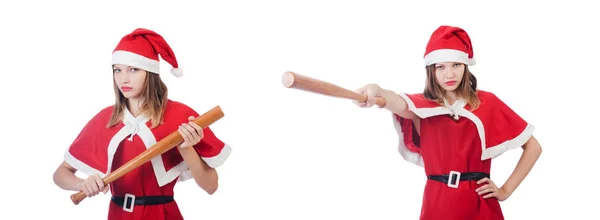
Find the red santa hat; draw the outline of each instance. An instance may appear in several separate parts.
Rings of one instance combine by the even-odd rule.
[[[473,56],[473,50],[470,38],[466,32],[462,28],[450,26],[441,26],[433,32],[427,45],[424,57],[425,66],[441,62],[459,62],[471,66],[476,64],[475,60]]]
[[[131,33],[123,37],[112,53],[112,64],[120,64],[134,66],[147,71],[158,74],[160,73],[159,56],[173,67],[170,72],[176,77],[180,77],[184,74],[179,67],[175,55],[170,47],[163,38],[162,36],[153,31],[147,29],[139,28]]]

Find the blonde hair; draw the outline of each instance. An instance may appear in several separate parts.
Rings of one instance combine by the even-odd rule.
[[[463,98],[471,108],[471,111],[476,109],[479,107],[480,101],[477,94],[477,81],[476,77],[472,74],[468,68],[468,65],[463,64],[465,68],[461,83],[459,85],[456,90],[457,96]],[[426,85],[423,93],[425,98],[436,102],[443,105],[444,101],[443,102],[446,91],[436,82],[436,71],[435,64],[432,64],[426,67]]]
[[[164,113],[168,100],[168,89],[158,74],[152,73],[147,71],[147,75],[145,79],[144,86],[141,94],[142,98],[142,104],[140,107],[140,113],[151,119],[152,124],[151,129],[161,124],[163,119]],[[123,120],[124,112],[126,107],[127,101],[126,99],[120,91],[115,81],[113,79],[113,88],[115,96],[115,102],[110,120],[107,125],[107,129],[118,124]]]

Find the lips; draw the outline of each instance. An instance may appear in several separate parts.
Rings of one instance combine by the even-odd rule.
[[[445,83],[446,85],[451,86],[455,85],[456,83],[456,81],[449,81]]]
[[[121,90],[125,92],[125,91],[129,91],[133,89],[132,87],[128,87],[124,86],[120,88],[122,89]]]

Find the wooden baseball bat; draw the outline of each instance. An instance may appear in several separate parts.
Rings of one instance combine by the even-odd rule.
[[[343,98],[364,102],[367,100],[367,96],[341,87],[337,85],[331,83],[301,75],[293,72],[288,72],[283,73],[282,79],[283,85],[288,88],[293,88],[306,91],[320,94],[334,97]],[[386,100],[378,96],[375,103],[381,108],[385,107],[386,103]]]
[[[151,147],[141,153],[130,161],[120,167],[116,170],[106,175],[103,179],[105,186],[126,174],[132,170],[142,165],[151,160],[151,159],[164,153],[183,142],[183,138],[178,131],[174,131],[169,135],[162,139]],[[207,127],[223,117],[224,115],[219,105],[210,110],[194,119],[193,122],[203,128]],[[71,199],[76,206],[78,204],[87,197],[83,191],[78,191],[80,192],[71,195]]]

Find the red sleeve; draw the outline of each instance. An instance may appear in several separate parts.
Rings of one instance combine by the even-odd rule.
[[[532,135],[534,127],[517,114],[517,113],[495,95],[490,93],[486,99],[486,108],[487,112],[484,116],[484,128],[486,135],[486,149],[483,158],[493,158],[508,150],[521,147],[527,142]]]
[[[399,139],[398,146],[398,151],[405,160],[414,164],[421,166],[423,166],[423,162],[420,153],[420,138],[416,130],[412,120],[402,118],[396,114],[393,114],[393,118],[395,129],[397,133]]]
[[[420,153],[420,138],[412,120],[406,119],[396,115],[397,120],[399,120],[399,124],[400,123],[404,141],[404,143],[410,152]]]
[[[221,165],[226,161],[230,154],[232,149],[225,143],[216,136],[210,127],[203,128],[203,134],[204,136],[199,143],[194,146],[194,148],[198,154],[210,167],[215,168]],[[196,117],[200,116],[196,112],[192,110],[193,115]]]

